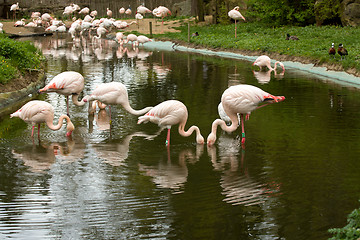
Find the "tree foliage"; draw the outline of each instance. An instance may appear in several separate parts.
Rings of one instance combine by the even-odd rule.
[[[249,0],[248,5],[247,17],[255,21],[261,21],[265,23],[270,23],[274,25],[291,25],[304,26],[315,23],[314,6],[316,0],[300,0],[296,1],[288,0],[274,0],[270,1],[266,0]]]

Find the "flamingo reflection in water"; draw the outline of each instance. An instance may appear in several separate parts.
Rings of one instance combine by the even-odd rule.
[[[30,171],[35,172],[43,172],[50,169],[57,160],[62,160],[62,163],[66,163],[73,162],[80,159],[84,157],[85,151],[85,144],[80,142],[75,142],[72,138],[68,138],[66,142],[49,142],[39,141],[38,145],[35,144],[31,145],[26,145],[22,148],[13,149],[12,152],[13,158],[18,159],[23,161],[25,166],[28,166]]]
[[[146,134],[142,132],[136,132],[126,136],[122,139],[120,141],[118,140],[114,140],[110,142],[102,143],[97,143],[92,146],[96,153],[98,158],[102,158],[104,162],[113,166],[126,166],[125,161],[128,157],[129,150],[131,141],[134,137],[142,137],[151,140],[157,136],[156,134],[152,135]]]
[[[173,193],[182,193],[184,185],[187,181],[188,173],[187,163],[195,164],[199,159],[203,153],[204,145],[197,145],[195,154],[193,153],[193,149],[184,149],[179,153],[177,162],[170,160],[170,154],[168,150],[167,162],[161,162],[156,166],[148,166],[144,164],[139,164],[139,170],[143,175],[152,177],[152,180],[158,188],[169,189],[173,190]]]
[[[222,188],[222,194],[226,197],[222,200],[233,205],[243,205],[247,206],[256,205],[264,203],[269,196],[276,196],[280,190],[279,184],[277,184],[273,181],[269,183],[262,183],[256,180],[251,177],[245,163],[245,152],[242,148],[239,139],[234,139],[226,135],[221,135],[218,140],[218,154],[214,145],[207,148],[214,170],[222,173],[220,184]]]

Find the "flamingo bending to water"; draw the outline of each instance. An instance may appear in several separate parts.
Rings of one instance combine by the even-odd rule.
[[[128,93],[126,88],[125,85],[119,82],[111,82],[109,83],[105,83],[98,85],[96,89],[89,95],[85,96],[82,101],[86,102],[96,100],[100,101],[102,103],[109,105],[110,115],[110,120],[111,118],[111,110],[110,105],[116,104],[117,105],[122,105],[126,111],[127,111],[131,114],[136,115],[141,115],[149,111],[153,107],[147,107],[143,109],[139,110],[134,110],[130,105],[128,98]]]
[[[231,125],[229,126],[226,125],[225,120],[217,119],[212,123],[212,127],[211,132],[208,136],[207,140],[207,144],[211,146],[215,143],[216,139],[216,132],[218,124],[224,131],[231,132],[235,131],[238,127],[238,114],[240,114],[241,123],[242,127],[242,144],[246,143],[245,142],[244,119],[244,113],[248,117],[251,112],[257,108],[259,103],[266,102],[271,103],[283,101],[286,98],[283,96],[274,96],[268,93],[257,87],[250,85],[241,84],[239,85],[232,86],[225,90],[222,96],[221,101],[225,112],[231,120]]]
[[[285,67],[284,67],[283,63],[282,63],[278,61],[275,62],[274,68],[271,67],[271,61],[270,57],[266,56],[267,55],[264,55],[260,56],[254,61],[253,66],[258,66],[260,67],[260,71],[263,67],[267,67],[268,69],[272,71],[276,71],[277,65],[279,64],[281,68],[285,71]]]
[[[54,115],[54,110],[51,104],[44,101],[34,100],[29,102],[24,105],[18,110],[10,115],[10,117],[18,117],[26,122],[33,124],[31,137],[33,137],[35,125],[38,124],[38,136],[40,136],[40,123],[46,123],[49,128],[54,131],[58,130],[62,127],[63,123],[63,119],[67,119],[67,131],[66,136],[70,136],[75,128],[69,117],[65,115],[61,115],[57,125],[53,125]]]
[[[244,19],[242,20],[246,21],[245,19],[239,11],[239,6],[236,6],[236,7],[228,12],[228,16],[233,19],[235,20],[235,39],[237,36],[237,24],[236,26],[237,20]]]
[[[157,105],[144,115],[138,118],[138,124],[145,123],[149,121],[159,125],[158,126],[162,128],[166,127],[168,129],[166,142],[165,143],[168,147],[170,144],[170,132],[172,125],[179,124],[178,131],[181,136],[187,137],[191,135],[196,130],[196,142],[199,144],[204,144],[204,139],[200,132],[200,129],[196,126],[192,126],[186,131],[184,130],[187,120],[188,116],[188,112],[186,106],[181,102],[177,100],[167,100]]]
[[[69,117],[69,96],[72,95],[72,100],[75,105],[80,106],[82,106],[86,103],[83,101],[79,102],[78,97],[78,96],[82,91],[84,88],[84,78],[80,73],[72,71],[66,71],[57,75],[43,88],[39,90],[40,93],[45,92],[56,92],[56,93],[64,95],[66,97],[67,109],[67,113]]]

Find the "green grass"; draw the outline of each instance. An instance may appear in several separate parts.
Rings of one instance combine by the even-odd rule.
[[[300,27],[291,26],[273,27],[266,26],[258,23],[247,23],[241,22],[237,24],[237,39],[235,36],[234,24],[226,25],[191,26],[191,33],[198,32],[199,36],[190,38],[190,43],[210,48],[215,48],[231,50],[248,50],[265,54],[278,53],[276,54],[304,57],[317,63],[335,63],[343,66],[344,70],[354,68],[360,72],[360,28],[348,27],[325,26],[321,27],[314,26]],[[163,39],[178,40],[188,42],[188,28],[186,24],[184,26],[176,28],[182,32],[176,33],[169,33],[154,35],[155,38]],[[329,57],[328,53],[331,43],[335,43],[335,47],[342,43],[349,53],[345,60],[341,61],[338,54],[335,59]],[[285,39],[287,33],[298,36],[300,41],[290,41]]]
[[[0,34],[0,83],[5,84],[11,80],[16,78],[21,75],[25,76],[28,71],[35,70],[39,70],[43,65],[45,59],[42,54],[32,43],[28,42],[21,42],[13,40],[7,37],[3,34]]]

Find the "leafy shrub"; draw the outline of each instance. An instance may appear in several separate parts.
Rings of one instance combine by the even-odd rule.
[[[41,68],[44,61],[44,59],[40,51],[33,45],[29,42],[21,42],[10,39],[5,37],[1,34],[0,39],[0,75],[0,83],[5,83],[16,76],[16,72],[19,72],[24,75],[29,70],[37,69]]]
[[[345,227],[341,228],[337,228],[329,229],[330,234],[331,233],[335,235],[330,239],[335,240],[356,240],[360,238],[360,208],[358,208],[348,215],[348,219],[347,220],[348,224]]]
[[[18,72],[16,68],[9,64],[9,62],[2,56],[0,56],[0,83],[4,84],[6,83],[10,80],[15,76],[16,76],[17,72]]]

